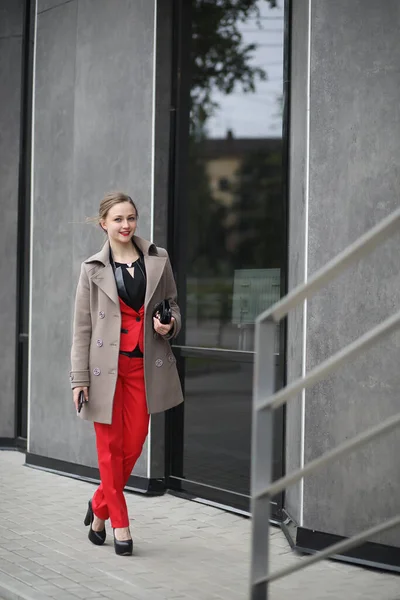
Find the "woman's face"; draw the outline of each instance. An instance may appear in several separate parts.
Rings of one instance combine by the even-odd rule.
[[[137,224],[137,218],[136,211],[130,202],[122,202],[113,206],[109,211],[105,219],[100,220],[100,224],[107,233],[110,240],[120,243],[128,243],[132,238],[136,230]]]

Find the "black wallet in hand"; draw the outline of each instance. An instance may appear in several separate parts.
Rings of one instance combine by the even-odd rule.
[[[153,317],[159,317],[160,323],[164,324],[168,324],[171,322],[172,314],[171,308],[168,299],[164,299],[164,300],[157,304],[154,309],[153,313]]]

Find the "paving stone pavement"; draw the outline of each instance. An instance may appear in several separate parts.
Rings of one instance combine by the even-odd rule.
[[[100,548],[90,544],[83,523],[87,502],[94,489],[92,484],[75,480],[24,466],[24,455],[18,452],[0,451],[0,600],[155,600],[248,600],[248,582],[250,521],[216,509],[169,495],[152,498],[127,493],[127,499],[134,541],[134,557],[117,557],[111,541],[112,532],[108,529],[108,543]],[[272,584],[270,600],[400,600],[400,577],[363,569],[331,561],[326,561]],[[273,569],[304,559],[291,551],[283,534],[277,527],[271,534],[271,560]]]

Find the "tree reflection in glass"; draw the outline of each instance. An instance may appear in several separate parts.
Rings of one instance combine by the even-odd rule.
[[[188,191],[188,212],[186,345],[248,350],[253,350],[254,317],[279,297],[279,276],[283,255],[282,138],[281,116],[283,79],[283,9],[281,0],[192,0],[192,35],[190,137]]]

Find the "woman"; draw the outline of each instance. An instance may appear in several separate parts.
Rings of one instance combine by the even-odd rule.
[[[181,320],[179,307],[176,302],[176,287],[167,251],[135,235],[137,225],[138,211],[132,199],[123,192],[109,193],[100,204],[98,222],[108,237],[101,251],[83,262],[76,295],[70,377],[75,407],[78,412],[80,391],[86,398],[79,416],[94,422],[98,460],[101,482],[90,501],[84,523],[90,525],[89,540],[96,545],[102,545],[106,538],[105,521],[110,518],[114,533],[114,543],[116,554],[132,555],[132,540],[129,529],[129,520],[123,489],[140,454],[148,432],[149,414],[164,411],[182,402],[183,397],[174,357],[168,340],[179,334]],[[169,300],[172,312],[171,322],[165,325],[160,322],[159,315],[153,316],[155,306],[165,299]]]

